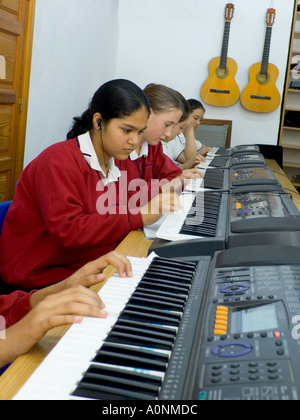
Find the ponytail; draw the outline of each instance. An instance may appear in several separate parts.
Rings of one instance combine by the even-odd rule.
[[[93,112],[89,109],[83,113],[81,117],[74,117],[73,122],[74,120],[74,123],[72,129],[68,132],[67,137],[67,139],[70,139],[75,138],[85,133],[91,129],[93,124]]]

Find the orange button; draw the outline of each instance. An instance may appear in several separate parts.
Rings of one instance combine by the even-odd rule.
[[[216,317],[214,318],[226,321],[228,320],[228,315],[224,313],[216,313]]]
[[[216,310],[218,311],[219,310],[224,311],[228,313],[229,309],[228,307],[222,306],[217,306]]]
[[[214,335],[225,335],[224,331],[222,330],[215,329],[214,331]]]
[[[221,318],[216,317],[215,322],[216,324],[223,325],[227,327],[228,323],[228,322],[227,318],[226,320],[224,320]]]
[[[227,325],[224,325],[226,326],[220,324],[216,322],[214,328],[218,330],[221,330],[227,332]]]

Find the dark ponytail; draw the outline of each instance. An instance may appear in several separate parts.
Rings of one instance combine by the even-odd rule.
[[[72,129],[68,132],[67,137],[67,139],[70,139],[75,138],[80,135],[85,133],[91,129],[92,125],[93,115],[90,109],[86,110],[81,117],[74,117],[74,123]]]
[[[75,117],[73,126],[67,135],[67,139],[74,138],[92,129],[93,125],[93,117],[95,113],[101,113],[103,123],[115,118],[124,118],[125,116],[129,116],[144,106],[147,111],[150,115],[150,106],[147,97],[141,89],[136,85],[134,83],[124,79],[117,79],[108,82],[101,86],[94,95],[89,109],[83,113],[82,117]]]

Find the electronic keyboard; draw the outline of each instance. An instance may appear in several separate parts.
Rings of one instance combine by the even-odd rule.
[[[222,147],[214,149],[214,154],[220,155],[223,156],[231,156],[240,153],[246,154],[253,153],[257,154],[256,153],[260,152],[260,150],[259,146],[255,145],[241,145],[230,148]]]
[[[279,186],[280,184],[276,177],[270,169],[266,167],[258,166],[252,166],[248,167],[242,166],[241,168],[237,167],[233,169],[230,169],[230,179],[231,189],[243,186],[264,185],[272,185]]]
[[[228,194],[220,192],[199,192],[195,195],[183,195],[186,201],[183,210],[180,214],[171,214],[166,217],[156,233],[156,238],[171,241],[180,241],[197,239],[201,241],[206,249],[207,255],[210,255],[210,251],[214,253],[216,249],[224,249],[226,233],[226,226],[228,206]]]
[[[229,200],[230,206],[229,219],[230,223],[251,220],[252,223],[254,219],[261,218],[287,218],[300,215],[299,211],[294,204],[288,194],[278,194],[271,192],[245,192],[243,193],[232,193]]]
[[[218,215],[226,232],[215,237],[197,238],[195,234],[190,238],[185,236],[181,233],[182,221],[172,215],[173,219],[168,215],[156,233],[156,238],[150,248],[150,252],[154,252],[163,257],[187,257],[195,255],[208,255],[213,256],[216,251],[224,249],[252,245],[267,245],[276,244],[300,246],[300,213],[290,197],[282,189],[272,191],[274,185],[260,186],[253,186],[249,185],[244,187],[238,187],[228,194],[221,194],[223,200],[227,202],[228,207],[225,211],[221,210]],[[198,228],[201,229],[201,223]],[[194,229],[192,225],[191,231]]]
[[[210,257],[203,257],[194,262],[172,260],[150,256],[148,259],[130,258],[135,277],[123,279],[116,275],[109,279],[99,292],[109,314],[107,319],[84,318],[82,324],[74,324],[67,332],[15,397],[16,400],[33,399],[39,400],[92,399],[139,399],[143,400],[168,399],[180,400],[184,397],[186,385],[189,381],[189,371],[198,320],[201,315],[201,301],[210,262]]]
[[[255,246],[232,249],[217,253],[212,262],[203,301],[205,308],[205,315],[199,322],[201,326],[197,342],[197,360],[192,361],[196,373],[192,381],[189,397],[194,400],[249,400],[300,400],[300,367],[299,363],[300,351],[299,317],[300,311],[300,249],[295,247],[271,246]]]
[[[250,245],[277,244],[300,246],[300,213],[288,194],[269,192],[248,192],[244,193],[236,193],[230,194],[229,202],[228,221],[228,229],[226,247],[229,248]]]
[[[145,400],[175,401],[187,400],[300,400],[300,343],[299,324],[300,302],[300,249],[296,247],[270,246],[254,246],[216,252],[212,260],[208,257],[198,257],[195,261],[158,258],[150,259],[140,265],[139,258],[131,261],[136,276],[136,261],[142,278],[122,279],[115,276],[106,283],[101,294],[108,304],[109,320],[85,318],[83,324],[73,325],[16,396],[15,400],[34,399]],[[113,290],[104,291],[111,283]],[[130,282],[131,293],[126,289]]]
[[[234,155],[242,153],[243,154],[249,154],[253,153],[256,154],[260,152],[260,150],[259,146],[254,144],[255,145],[239,145],[229,149],[231,153],[231,155]]]
[[[257,165],[266,166],[266,163],[263,155],[259,153],[254,153],[246,154],[240,153],[232,156],[229,160],[229,165],[231,168],[234,167],[248,166],[253,165]]]
[[[221,168],[226,169],[234,167],[240,167],[253,165],[266,166],[266,163],[263,155],[258,152],[252,151],[254,152],[242,153],[237,153],[230,155],[215,155],[213,154],[206,158],[206,162],[201,162],[198,166],[199,169],[205,169],[213,167],[216,168]]]
[[[198,166],[199,169],[215,168],[219,168],[228,169],[230,166],[230,158],[227,156],[212,155],[211,154],[210,159],[207,155],[206,162],[201,162]]]

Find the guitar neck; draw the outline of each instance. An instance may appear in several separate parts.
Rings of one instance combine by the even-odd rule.
[[[272,27],[267,27],[266,30],[265,40],[261,68],[261,73],[263,74],[267,74],[268,72],[268,67],[270,50],[272,31]]]
[[[229,21],[225,21],[224,33],[223,38],[222,48],[220,62],[220,67],[222,68],[226,68],[227,64],[228,49],[229,43],[229,39],[231,22]]]

